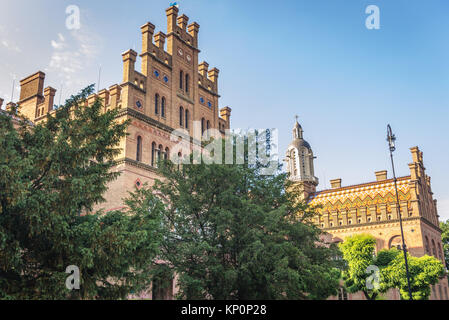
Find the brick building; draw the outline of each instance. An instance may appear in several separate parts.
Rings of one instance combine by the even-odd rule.
[[[128,192],[147,183],[151,186],[157,177],[157,167],[158,159],[176,156],[181,157],[190,154],[190,150],[200,150],[202,134],[209,129],[221,135],[230,127],[231,107],[219,108],[218,78],[220,71],[216,68],[209,68],[208,62],[199,62],[198,38],[200,25],[195,22],[189,24],[189,18],[185,15],[178,16],[179,10],[175,5],[166,9],[167,23],[167,33],[155,32],[155,26],[149,22],[141,27],[142,44],[141,59],[141,71],[136,70],[137,52],[129,50],[122,54],[123,62],[123,79],[121,83],[115,84],[88,97],[87,103],[92,104],[98,97],[103,100],[105,110],[119,108],[118,121],[131,120],[127,135],[120,143],[121,152],[116,158],[117,164],[113,170],[121,173],[117,180],[111,182],[105,195],[106,202],[100,205],[96,209],[115,210],[124,208],[123,199],[128,196]],[[19,112],[34,123],[45,121],[47,114],[54,112],[54,98],[57,91],[51,87],[44,87],[45,74],[40,71],[20,81],[20,89]],[[176,291],[176,279],[166,279],[138,298],[172,299]],[[176,138],[182,138],[181,142],[177,139],[170,139],[175,129],[177,133]],[[10,103],[5,108],[10,109],[14,104]],[[3,102],[0,98],[0,108]]]
[[[288,171],[296,189],[300,191],[301,198],[306,200],[312,207],[316,207],[319,214],[313,221],[330,235],[333,242],[341,242],[346,238],[355,234],[370,234],[377,239],[376,251],[397,247],[402,247],[402,241],[396,203],[396,196],[393,179],[387,177],[387,171],[375,172],[376,180],[372,182],[349,186],[342,186],[342,179],[331,180],[331,190],[316,191],[319,181],[314,175],[313,161],[314,157],[310,145],[304,140],[302,128],[297,121],[293,130],[293,140],[289,146],[287,152]],[[405,242],[410,254],[414,256],[432,255],[445,263],[436,202],[431,189],[431,178],[426,175],[423,159],[423,154],[418,147],[411,147],[412,161],[409,165],[410,175],[397,179],[401,215],[403,223]],[[431,300],[448,300],[449,291],[447,278],[445,276],[438,284],[432,287]],[[333,299],[364,299],[363,294],[347,294],[342,290],[340,296]],[[399,291],[391,290],[386,297],[390,299],[400,299]]]
[[[88,103],[93,103],[97,97],[103,98],[105,110],[116,108],[120,109],[118,121],[130,120],[131,124],[128,129],[128,136],[120,141],[121,153],[116,159],[118,163],[114,170],[121,172],[120,177],[109,185],[109,191],[105,194],[106,202],[99,207],[109,210],[123,208],[123,198],[127,196],[127,192],[146,183],[152,184],[157,176],[156,167],[159,157],[183,156],[180,143],[171,140],[170,134],[177,129],[183,137],[184,150],[194,150],[200,146],[201,133],[209,129],[215,129],[222,133],[230,127],[231,110],[228,106],[219,110],[218,76],[220,71],[216,68],[210,68],[207,62],[199,62],[198,36],[200,26],[195,22],[189,24],[189,18],[185,15],[178,16],[178,7],[172,6],[166,10],[167,22],[167,33],[159,32],[155,33],[155,26],[149,22],[141,27],[142,42],[141,61],[141,71],[136,71],[137,52],[129,50],[122,54],[123,62],[123,81],[119,84],[115,84],[89,97]],[[47,113],[53,112],[56,90],[51,87],[44,88],[45,73],[38,72],[20,81],[20,112],[34,123],[45,120]]]

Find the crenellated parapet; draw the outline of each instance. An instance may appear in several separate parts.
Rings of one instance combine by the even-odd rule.
[[[33,122],[42,118],[45,118],[46,115],[54,110],[54,98],[57,90],[49,86],[44,89],[45,73],[40,71],[20,81],[20,100],[18,103],[20,107],[19,112]]]
[[[167,32],[157,31],[155,25],[149,21],[140,28],[142,39],[142,49],[140,53],[131,48],[122,54],[123,70],[123,75],[120,83],[103,89],[89,97],[84,104],[89,105],[99,98],[103,101],[105,110],[116,108],[132,109],[158,122],[164,126],[176,129],[180,127],[191,132],[194,121],[203,121],[208,128],[218,129],[222,132],[230,128],[231,111],[230,107],[220,108],[219,103],[218,85],[219,69],[214,67],[209,67],[208,62],[198,62],[198,40],[200,25],[195,22],[190,23],[188,17],[184,14],[179,15],[179,8],[172,6],[166,10],[167,20]],[[37,72],[21,81],[20,106],[20,111],[32,121],[39,121],[45,118],[48,113],[53,111],[54,99],[56,90],[51,87],[44,88],[45,73]],[[138,54],[141,59],[141,67],[139,71],[136,65]]]
[[[439,216],[437,210],[437,202],[433,198],[433,193],[431,187],[431,178],[426,175],[423,159],[423,152],[417,147],[412,147],[410,150],[412,154],[412,158],[413,162],[409,164],[410,173],[411,177],[410,186],[413,207],[420,212],[423,217],[436,226],[439,226]]]
[[[330,180],[331,189],[314,193],[308,203],[317,209],[320,214],[316,219],[316,223],[323,228],[338,228],[353,225],[394,222],[399,219],[394,182],[392,178],[388,179],[386,170],[375,172],[376,181],[358,185],[343,187],[341,179]],[[400,212],[403,219],[412,218],[424,218],[438,229],[438,218],[436,202],[433,198],[430,183],[430,178],[425,173],[423,162],[423,155],[417,146],[411,149],[413,162],[409,164],[411,176],[401,177],[397,179]]]

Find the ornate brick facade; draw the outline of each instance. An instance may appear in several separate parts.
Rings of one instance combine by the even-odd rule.
[[[215,129],[222,134],[230,128],[231,108],[227,107],[219,109],[218,77],[220,71],[216,68],[210,68],[207,62],[198,62],[198,56],[200,51],[198,47],[199,25],[195,22],[188,24],[189,18],[185,15],[178,16],[178,7],[172,6],[166,10],[167,22],[167,33],[159,32],[155,34],[155,26],[149,22],[141,27],[142,42],[141,61],[141,71],[136,71],[137,52],[129,50],[122,54],[123,66],[123,81],[119,84],[115,84],[90,96],[87,103],[92,104],[98,97],[103,100],[105,111],[109,109],[120,109],[117,121],[131,120],[126,136],[120,143],[121,153],[116,157],[117,164],[113,170],[121,172],[119,178],[109,184],[105,197],[106,202],[96,207],[107,211],[124,208],[123,199],[128,196],[128,192],[147,183],[151,186],[158,177],[157,170],[157,158],[180,154],[182,147],[187,147],[191,150],[199,150],[201,135],[206,129]],[[54,112],[54,98],[56,90],[50,87],[44,88],[45,73],[39,71],[21,81],[20,104],[19,112],[35,123],[45,120],[48,113]],[[171,281],[172,288],[158,293],[159,298],[172,298],[176,291],[175,281]],[[183,143],[171,140],[171,133],[175,130],[182,130]],[[154,298],[151,290],[143,298]]]
[[[342,187],[340,179],[331,180],[331,189],[316,192],[316,182],[306,175],[305,178],[293,178],[294,186],[301,194],[301,199],[307,201],[309,205],[316,208],[319,214],[313,222],[327,232],[330,241],[341,242],[346,238],[355,234],[370,234],[376,238],[377,242],[376,251],[402,245],[398,213],[393,179],[387,179],[387,171],[375,172],[376,181],[357,185]],[[410,176],[397,178],[398,192],[406,245],[411,255],[419,257],[425,255],[433,255],[445,263],[436,202],[433,198],[430,177],[426,175],[423,159],[423,154],[418,147],[411,147],[412,161],[409,165]],[[449,288],[446,276],[436,285],[432,287],[431,300],[448,300]],[[339,298],[346,297],[350,299],[363,299],[363,294],[346,294],[342,292]],[[399,294],[397,290],[392,290],[386,295],[390,299],[399,299]],[[299,144],[292,143],[287,152],[287,157],[292,154],[292,145]],[[298,166],[302,168],[301,159],[297,157]],[[307,142],[298,145],[307,144],[311,154],[311,149]]]
[[[158,157],[167,157],[173,154],[179,155],[178,141],[170,141],[170,135],[176,129],[184,130],[186,140],[192,151],[200,146],[200,137],[194,136],[194,125],[202,127],[196,131],[201,132],[208,129],[216,129],[221,133],[230,128],[231,110],[228,106],[219,110],[218,77],[220,71],[216,68],[209,68],[208,62],[198,62],[199,49],[198,45],[199,25],[195,22],[188,24],[189,18],[185,15],[178,16],[178,7],[172,6],[166,10],[167,22],[167,35],[162,32],[155,33],[155,26],[149,22],[141,27],[142,43],[141,59],[142,63],[140,73],[135,67],[138,53],[133,50],[129,50],[122,54],[123,62],[123,81],[119,84],[115,84],[89,97],[88,103],[93,103],[97,97],[103,99],[105,110],[116,108],[120,109],[118,121],[132,120],[128,130],[128,136],[120,142],[121,152],[117,159],[118,165],[113,169],[122,173],[120,177],[109,185],[109,190],[105,196],[107,202],[98,207],[108,210],[123,208],[123,198],[127,196],[127,192],[145,183],[152,185],[157,176],[156,166]],[[56,90],[50,87],[44,88],[45,73],[38,72],[20,81],[20,112],[34,123],[45,120],[47,113],[53,112],[54,98]]]

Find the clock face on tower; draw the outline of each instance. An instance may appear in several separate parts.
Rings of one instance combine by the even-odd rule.
[[[178,54],[181,56],[183,56],[183,52],[182,49],[178,49]]]
[[[191,62],[191,56],[189,55],[186,56],[188,62]]]

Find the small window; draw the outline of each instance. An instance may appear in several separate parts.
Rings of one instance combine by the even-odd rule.
[[[141,136],[138,136],[137,139],[137,146],[136,157],[136,161],[140,162],[141,161],[142,147],[142,140]]]
[[[187,110],[185,110],[185,128],[188,129],[189,127],[189,111]]]
[[[184,74],[182,70],[180,72],[180,82],[179,86],[180,84],[180,88],[182,91],[183,87],[183,76],[184,78],[183,74]]]
[[[165,77],[163,79],[165,83],[168,83],[169,80],[167,76],[163,76]]]
[[[168,147],[166,147],[164,156],[164,160],[168,161],[167,160],[169,159],[170,151]]]
[[[157,160],[158,162],[161,161],[162,157],[163,150],[163,146],[161,145],[159,145],[157,152],[158,157]]]
[[[178,152],[178,160],[179,158],[178,165],[178,170],[180,170],[180,168],[182,161],[182,153],[180,152]]]
[[[154,74],[156,78],[159,78],[160,74],[158,70],[154,70]]]
[[[161,102],[161,116],[165,118],[165,109],[166,101],[165,97],[162,97]]]
[[[159,112],[159,94],[156,94],[155,97],[155,114],[158,114]]]
[[[152,144],[151,164],[153,166],[155,166],[156,160],[156,144],[154,141]]]
[[[184,123],[183,122],[184,110],[182,106],[181,106],[179,110],[179,124],[182,128],[183,126]]]

